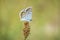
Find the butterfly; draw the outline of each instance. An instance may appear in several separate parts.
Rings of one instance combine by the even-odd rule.
[[[28,8],[23,9],[19,14],[21,21],[28,21],[28,22],[32,21],[32,7],[28,7]]]

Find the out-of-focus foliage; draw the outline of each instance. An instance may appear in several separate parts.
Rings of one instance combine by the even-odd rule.
[[[59,34],[58,26],[57,26],[57,32],[55,33],[56,30],[55,31],[53,31],[55,27],[52,28],[52,29],[50,29],[50,30],[52,30],[51,32],[50,31],[47,31],[47,32],[45,31],[45,27],[46,29],[49,30],[49,28],[47,29],[47,27],[45,25],[46,25],[46,23],[49,23],[50,24],[50,21],[52,25],[54,25],[57,23],[56,21],[59,21],[57,20],[58,18],[59,9],[60,7],[59,6],[60,4],[59,3],[60,3],[60,0],[0,0],[0,40],[23,40],[24,37],[23,37],[23,32],[22,32],[22,29],[23,29],[23,23],[20,21],[20,19],[19,19],[19,14],[18,13],[24,8],[29,7],[29,6],[32,6],[32,8],[33,9],[32,12],[33,12],[33,16],[32,17],[33,17],[32,22],[30,24],[31,25],[31,35],[30,35],[30,40],[60,40],[59,36],[60,37]],[[52,30],[53,29],[53,30]],[[51,33],[52,32],[52,33]]]

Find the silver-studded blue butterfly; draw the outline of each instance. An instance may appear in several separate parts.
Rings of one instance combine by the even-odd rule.
[[[19,14],[21,21],[32,21],[32,7],[27,7],[29,8],[24,9],[19,13],[20,15]]]

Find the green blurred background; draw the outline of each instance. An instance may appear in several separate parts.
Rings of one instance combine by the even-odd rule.
[[[32,6],[32,11],[33,13],[32,18],[32,22],[30,22],[31,29],[31,33],[29,38],[27,39],[32,40],[60,40],[60,38],[59,29],[60,29],[58,25],[58,18],[59,20],[58,15],[59,11],[60,12],[59,10],[60,6],[59,8],[60,3],[59,5],[60,1],[60,0],[0,0],[0,40],[23,40],[24,38],[22,30],[23,30],[23,22],[20,21],[19,17],[19,13],[22,9],[27,7]]]

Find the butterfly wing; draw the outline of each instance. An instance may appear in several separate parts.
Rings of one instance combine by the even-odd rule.
[[[31,21],[32,19],[32,8],[30,7],[28,8],[26,8],[26,19],[27,21]]]
[[[20,11],[19,16],[22,22],[23,20],[24,22],[26,14],[25,11],[26,13],[25,9],[24,9]]]

